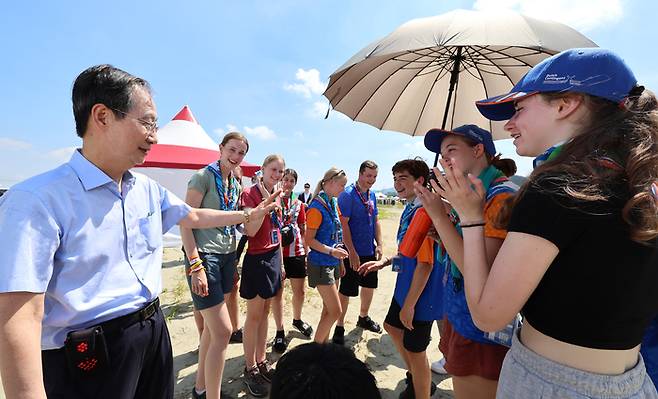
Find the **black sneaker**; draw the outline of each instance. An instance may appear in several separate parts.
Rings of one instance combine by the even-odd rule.
[[[239,329],[231,334],[229,341],[229,343],[242,343],[243,341],[243,331],[241,327],[240,329]]]
[[[311,336],[313,332],[313,328],[307,323],[301,320],[293,320],[292,324],[298,331],[304,335],[304,336],[309,337]]]
[[[260,373],[258,366],[254,366],[252,369],[248,370],[245,367],[244,372],[244,381],[248,391],[252,396],[257,397],[266,397],[269,393],[269,389],[266,382]]]
[[[273,350],[278,353],[282,353],[286,351],[288,344],[288,342],[285,336],[282,332],[277,332],[277,334],[274,339],[273,346]]]
[[[345,342],[344,337],[344,327],[342,326],[336,326],[334,330],[334,333],[332,339],[332,343],[339,345],[344,346]]]
[[[368,316],[363,317],[359,316],[359,318],[357,322],[357,326],[375,333],[381,333],[382,331],[381,326],[377,323],[374,321]]]
[[[264,380],[269,383],[271,383],[273,375],[275,371],[275,370],[271,365],[267,359],[265,359],[265,360],[259,363],[257,363],[257,367],[263,380]]]
[[[399,399],[415,399],[415,394],[413,384],[413,379],[411,374],[407,370],[406,375],[405,382],[407,385],[405,389],[399,394]],[[437,389],[437,385],[431,380],[431,386],[430,397],[434,395]]]
[[[206,399],[206,392],[204,389],[204,392],[200,394],[197,393],[195,388],[193,386],[192,393],[192,398],[195,399]]]

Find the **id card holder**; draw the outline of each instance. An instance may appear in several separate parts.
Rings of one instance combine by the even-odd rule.
[[[402,259],[400,255],[395,255],[392,259],[391,267],[393,272],[399,273],[402,271],[403,267],[403,263]]]
[[[89,377],[105,370],[109,365],[109,358],[104,334],[101,326],[95,326],[86,329],[69,332],[65,342],[65,350],[68,366],[72,374],[82,378]]]
[[[278,244],[279,244],[279,231],[277,230],[273,230],[271,233],[271,244],[275,245]]]

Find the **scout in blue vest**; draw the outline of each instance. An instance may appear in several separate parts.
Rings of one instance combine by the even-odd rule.
[[[310,249],[307,269],[309,286],[317,288],[323,301],[323,307],[321,317],[315,333],[314,340],[319,343],[324,343],[328,338],[330,330],[342,312],[338,294],[338,281],[346,273],[342,260],[348,256],[347,252],[342,246],[342,230],[340,220],[340,212],[336,197],[344,190],[347,180],[345,172],[336,168],[331,168],[324,175],[323,179],[318,182],[307,216],[307,226],[305,240]]]

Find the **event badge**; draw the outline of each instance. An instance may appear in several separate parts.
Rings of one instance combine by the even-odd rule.
[[[273,230],[271,233],[271,244],[275,245],[278,244],[279,244],[279,231],[277,230]]]
[[[391,268],[392,266],[392,271],[396,272],[398,273],[402,271],[402,264],[403,266],[402,257],[399,255],[397,255],[392,258]]]

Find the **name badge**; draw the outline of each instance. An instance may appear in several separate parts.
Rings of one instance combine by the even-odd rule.
[[[271,244],[273,244],[274,245],[279,243],[279,231],[277,230],[273,230],[271,233]]]

